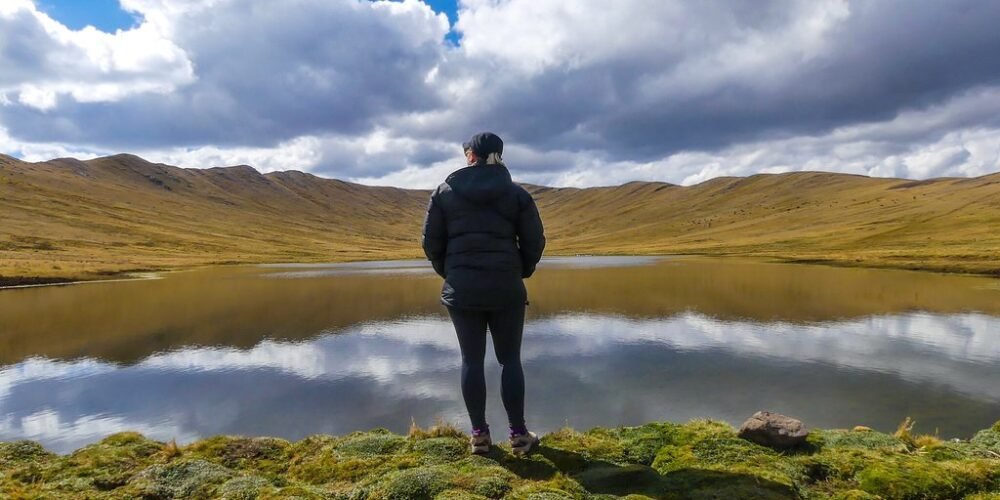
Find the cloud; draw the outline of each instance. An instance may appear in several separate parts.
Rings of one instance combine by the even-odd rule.
[[[888,120],[907,109],[919,109],[980,85],[993,83],[1000,74],[1000,61],[988,55],[1000,50],[1000,39],[987,18],[997,15],[981,4],[922,4],[773,1],[755,3],[751,10],[714,2],[674,5],[639,0],[620,2],[611,10],[598,0],[567,3],[466,1],[458,25],[469,60],[502,64],[503,71],[489,71],[492,81],[485,93],[468,99],[483,104],[481,111],[509,131],[512,139],[542,149],[599,149],[615,160],[649,161],[682,151],[715,150],[739,143],[792,136],[822,134],[840,126]]]
[[[57,107],[61,96],[69,96],[77,102],[94,103],[113,101],[138,93],[167,93],[194,81],[194,69],[186,53],[154,26],[147,23],[135,29],[109,34],[90,27],[79,30],[71,30],[51,18],[28,0],[8,0],[0,10],[0,65],[5,69],[0,75],[0,92],[6,96],[0,102],[9,107],[13,101],[42,114]]]
[[[79,95],[56,106],[44,95],[31,94],[32,102],[45,105],[45,113],[36,106],[6,106],[0,109],[0,118],[11,134],[24,142],[61,142],[91,145],[99,149],[137,149],[183,147],[267,147],[302,136],[367,133],[378,116],[405,111],[418,111],[440,104],[424,79],[439,61],[448,27],[447,19],[419,1],[375,2],[304,0],[249,5],[235,0],[197,2],[133,1],[124,4],[143,16],[144,22],[135,29],[102,36],[125,40],[147,31],[168,34],[195,68],[196,80],[162,94],[140,86],[109,96],[99,104]],[[98,64],[88,60],[87,69]]]
[[[15,0],[0,8],[0,62],[14,70],[0,75],[0,126],[19,152],[61,150],[100,154],[128,151],[159,161],[193,167],[248,163],[266,171],[292,168],[359,182],[428,188],[462,165],[457,145],[475,131],[494,130],[507,140],[507,159],[517,180],[541,184],[587,186],[647,179],[689,184],[717,176],[810,169],[888,176],[980,175],[1000,169],[995,145],[1000,137],[1000,37],[992,21],[1000,16],[1000,5],[966,0],[951,2],[765,0],[743,5],[720,1],[678,3],[649,0],[538,2],[527,0],[462,0],[454,29],[461,34],[460,46],[447,42],[448,19],[420,1],[297,0],[279,4],[248,4],[234,0],[122,0],[122,6],[143,20],[136,28],[109,34],[92,29],[68,30],[25,0]]]

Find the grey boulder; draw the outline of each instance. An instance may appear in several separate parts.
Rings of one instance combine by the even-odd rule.
[[[799,420],[780,414],[767,411],[758,411],[742,424],[739,430],[739,437],[772,448],[790,448],[800,445],[805,442],[808,432],[803,423]]]

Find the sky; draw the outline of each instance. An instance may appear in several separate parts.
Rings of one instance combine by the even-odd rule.
[[[33,162],[68,156],[84,159],[125,152],[157,162],[196,168],[248,164],[263,172],[291,169],[366,184],[430,189],[465,163],[459,145],[476,132],[493,131],[505,139],[505,161],[516,181],[555,186],[614,185],[637,180],[692,185],[715,177],[811,170],[918,179],[946,176],[978,176],[1000,171],[1000,2],[892,0],[760,0],[756,1],[570,0],[283,0],[0,0],[0,152]]]

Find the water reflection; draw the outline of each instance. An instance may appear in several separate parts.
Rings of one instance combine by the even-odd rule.
[[[758,408],[779,408],[818,426],[868,425],[889,430],[905,416],[914,416],[928,432],[939,427],[944,435],[965,435],[994,421],[1000,413],[1000,388],[995,383],[1000,356],[999,319],[979,314],[944,316],[917,314],[875,317],[823,325],[753,324],[717,320],[690,312],[670,319],[640,320],[593,314],[565,315],[529,322],[523,356],[529,380],[528,400],[532,423],[541,430],[552,430],[568,423],[578,427],[635,424],[650,420],[683,420],[708,415],[737,423]],[[252,348],[200,347],[155,354],[127,367],[89,359],[67,362],[30,358],[0,371],[0,395],[5,415],[0,422],[0,441],[25,437],[41,441],[54,450],[68,451],[116,430],[135,429],[160,439],[184,441],[211,434],[280,435],[294,440],[316,432],[339,434],[381,425],[402,433],[412,417],[427,424],[439,416],[462,424],[465,418],[458,388],[459,354],[450,323],[437,316],[386,322],[372,322],[298,343],[264,340]],[[490,419],[502,424],[502,407],[491,399]],[[494,366],[489,383],[495,394],[498,382]]]
[[[527,376],[530,423],[543,432],[569,424],[579,428],[710,417],[737,423],[757,409],[768,408],[795,415],[812,425],[827,427],[866,425],[890,431],[905,415],[918,419],[918,431],[965,437],[1000,417],[1000,290],[988,279],[919,273],[768,264],[746,261],[690,259],[631,261],[573,259],[545,263],[530,283],[531,304],[523,354]],[[453,330],[436,299],[441,282],[421,261],[346,265],[289,265],[209,269],[173,274],[162,280],[0,291],[0,440],[33,438],[58,451],[69,451],[117,430],[137,430],[155,438],[183,442],[214,434],[273,435],[296,439],[315,433],[338,434],[381,426],[403,432],[412,418],[426,424],[439,417],[462,424],[466,421],[458,385],[459,353]],[[490,398],[489,419],[498,426],[504,422],[499,397]],[[499,396],[496,364],[487,376],[493,396]]]
[[[60,359],[91,357],[130,364],[155,352],[193,345],[225,345],[249,348],[265,337],[280,340],[306,340],[325,330],[337,330],[368,321],[388,321],[409,316],[445,315],[438,299],[441,282],[425,262],[403,261],[399,263],[307,264],[215,268],[167,274],[168,279],[25,289],[0,290],[0,364],[13,363],[34,355]],[[765,263],[725,259],[665,259],[633,258],[636,265],[619,266],[630,257],[544,259],[536,275],[527,281],[531,303],[529,319],[576,312],[620,315],[637,318],[669,317],[691,311],[720,319],[796,323],[821,322],[914,311],[945,313],[977,311],[1000,316],[1000,290],[993,279],[916,272]],[[352,269],[352,273],[289,276],[290,269],[320,272]],[[287,279],[266,279],[274,274]]]

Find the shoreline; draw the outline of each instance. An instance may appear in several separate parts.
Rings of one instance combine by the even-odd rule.
[[[34,441],[0,442],[0,496],[42,498],[216,498],[256,498],[260,497],[466,499],[501,498],[628,498],[632,500],[656,498],[881,498],[1000,499],[1000,421],[966,439],[945,441],[933,436],[912,434],[909,418],[892,435],[861,427],[850,429],[811,429],[805,444],[783,452],[739,438],[735,427],[714,420],[693,420],[687,423],[653,422],[634,427],[596,428],[581,433],[567,427],[541,436],[541,446],[526,456],[513,455],[508,444],[495,445],[487,455],[475,456],[469,453],[468,435],[445,422],[424,430],[414,425],[406,436],[378,429],[339,436],[313,435],[295,442],[269,437],[210,436],[185,445],[152,440],[134,432],[119,432],[66,455],[53,454]]]
[[[691,257],[752,259],[770,263],[816,265],[846,268],[900,270],[963,276],[973,276],[1000,279],[1000,268],[986,270],[976,267],[969,267],[958,264],[915,264],[911,262],[901,262],[897,263],[874,260],[856,260],[828,258],[798,257],[782,255],[727,253],[704,253],[700,252],[670,253],[566,253],[547,254],[546,257],[563,257],[586,256],[604,257],[619,256],[652,257]],[[407,260],[419,259],[416,257],[400,257],[388,256],[384,258],[338,261],[334,260],[322,261],[289,261],[281,262],[229,261],[183,266],[155,268],[145,268],[115,272],[107,271],[99,271],[59,277],[37,276],[6,276],[0,273],[0,290],[25,288],[153,279],[163,279],[163,274],[187,271],[205,267],[280,264],[338,264],[359,262]]]
[[[0,290],[52,286],[72,285],[77,284],[100,283],[130,281],[148,280],[153,279],[164,279],[161,274],[179,271],[182,269],[172,270],[154,272],[134,273],[133,272],[123,273],[119,276],[128,276],[126,277],[117,277],[117,274],[113,274],[106,278],[80,279],[80,277],[68,278],[51,278],[51,280],[39,277],[13,277],[0,279]],[[14,284],[4,284],[9,282]],[[25,282],[22,284],[16,284],[21,282]]]

